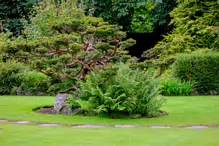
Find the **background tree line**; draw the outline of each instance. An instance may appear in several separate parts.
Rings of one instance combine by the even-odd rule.
[[[88,16],[101,17],[106,21],[112,24],[118,24],[124,28],[122,29],[129,32],[140,33],[151,33],[160,29],[165,32],[169,30],[168,23],[170,22],[170,18],[169,14],[177,5],[176,0],[117,0],[78,0],[79,7],[83,8]],[[6,30],[12,31],[15,36],[21,34],[24,26],[22,22],[24,19],[29,21],[29,16],[33,14],[33,6],[37,4],[43,0],[1,0],[0,7],[0,13],[1,31]],[[53,0],[59,3],[63,0]]]

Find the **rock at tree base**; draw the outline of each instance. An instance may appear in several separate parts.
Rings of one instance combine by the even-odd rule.
[[[56,103],[54,105],[54,110],[55,110],[57,114],[66,106],[65,104],[68,98],[68,95],[66,94],[58,94],[56,97]]]
[[[69,105],[64,105],[60,112],[64,115],[72,115],[72,109],[67,106]]]

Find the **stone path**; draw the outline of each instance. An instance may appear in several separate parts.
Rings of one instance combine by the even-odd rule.
[[[196,125],[184,127],[179,127],[163,126],[157,126],[159,125],[151,126],[142,126],[126,125],[116,125],[112,126],[96,125],[76,125],[74,126],[68,126],[67,127],[72,128],[77,128],[82,129],[87,128],[91,129],[108,128],[127,128],[125,129],[132,128],[145,128],[160,129],[164,129],[177,128],[194,129],[203,129],[214,128],[218,128],[219,130],[219,126],[202,126],[204,125],[200,126]],[[65,127],[67,126],[63,125],[59,124],[56,124],[52,123],[54,124],[49,123],[41,124],[33,123],[29,121],[16,121],[10,122],[12,121],[0,119],[0,123],[9,123],[23,125],[31,124],[32,125],[36,125],[40,127]]]
[[[16,122],[12,122],[12,124],[31,124],[31,122],[27,121],[18,121]]]

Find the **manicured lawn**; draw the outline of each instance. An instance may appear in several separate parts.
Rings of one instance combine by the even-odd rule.
[[[45,105],[52,105],[55,101],[55,97],[36,97],[0,96],[0,119],[17,120],[26,120],[34,122],[47,123],[57,123],[71,125],[85,124],[104,125],[119,125],[123,124],[132,125],[161,125],[178,126],[201,125],[207,125],[211,126],[215,125],[219,125],[219,97],[215,96],[197,97],[167,97],[168,101],[167,105],[162,109],[169,113],[169,115],[165,117],[156,118],[150,119],[119,119],[119,120],[96,117],[69,116],[55,115],[44,115],[38,114],[32,111],[32,109],[38,106]]]
[[[0,131],[0,145],[3,146],[75,146],[137,146],[218,146],[219,140],[219,129],[206,129],[208,130],[198,129],[194,130],[190,129],[150,129],[146,128],[128,129],[111,129],[113,128],[105,129],[75,129],[59,127],[57,128],[46,128],[34,126],[5,124],[0,124],[0,128],[3,128]]]

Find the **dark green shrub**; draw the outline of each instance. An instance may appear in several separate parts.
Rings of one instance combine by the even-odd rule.
[[[73,98],[78,98],[77,102],[78,102],[82,109],[84,111],[88,113],[105,114],[109,116],[116,115],[116,114],[133,116],[138,114],[142,116],[156,116],[160,115],[160,109],[165,102],[165,98],[159,97],[159,83],[151,78],[149,75],[139,70],[133,70],[126,66],[125,64],[120,65],[118,70],[114,72],[114,75],[109,76],[105,76],[101,74],[93,73],[87,77],[85,82],[80,82],[80,87],[74,94]]]
[[[195,82],[196,88],[199,93],[203,94],[205,93],[209,93],[209,91],[214,90],[219,87],[218,82],[219,84],[219,53],[210,53],[204,54],[198,53],[200,54],[183,55],[179,56],[173,66],[173,70],[174,76],[182,80]]]
[[[192,82],[180,81],[181,80],[170,78],[172,79],[162,79],[160,80],[161,88],[161,94],[165,96],[188,96],[192,94],[193,90],[193,88],[194,84]]]
[[[19,63],[15,62],[17,61],[9,60],[11,61],[4,62],[0,62],[0,93],[3,94],[11,94],[11,92],[12,88],[20,86],[21,82],[22,82],[22,77],[21,72],[23,72],[25,68],[23,64]]]

